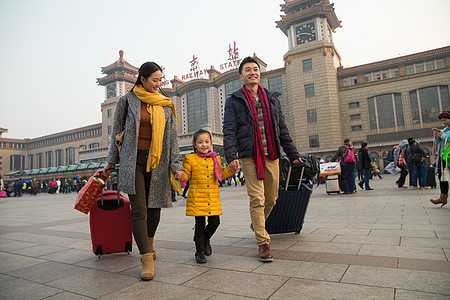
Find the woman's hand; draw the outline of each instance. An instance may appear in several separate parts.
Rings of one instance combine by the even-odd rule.
[[[180,171],[176,171],[174,175],[174,177],[177,181],[181,181],[184,177],[185,176],[185,172],[182,170],[178,170]]]
[[[115,169],[115,164],[109,163],[108,163],[104,166],[103,171],[103,172],[107,172],[108,174],[111,173],[111,169]]]
[[[436,128],[431,129],[433,130],[434,134],[435,137],[440,138],[442,135],[444,133],[440,130]]]

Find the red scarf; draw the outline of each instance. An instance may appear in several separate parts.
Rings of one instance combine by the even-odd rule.
[[[249,105],[252,117],[253,132],[254,138],[253,153],[257,174],[257,178],[261,180],[265,179],[265,174],[266,164],[264,150],[262,142],[262,138],[257,115],[256,105],[253,97],[251,93],[245,85],[243,85],[242,90],[246,98]],[[264,89],[258,84],[258,97],[261,102],[262,112],[263,112],[264,126],[266,136],[268,152],[268,157],[272,160],[278,159],[275,142],[275,138],[268,100]]]
[[[201,157],[209,157],[213,159],[214,165],[214,169],[216,177],[218,181],[222,181],[221,173],[220,170],[220,166],[217,157],[217,153],[211,151],[205,154],[201,153],[197,150],[196,149],[196,154]]]

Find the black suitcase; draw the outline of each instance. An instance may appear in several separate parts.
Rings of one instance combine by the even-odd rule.
[[[270,234],[293,232],[299,234],[303,226],[304,219],[312,192],[312,183],[307,183],[303,180],[303,168],[298,168],[302,171],[298,172],[297,168],[289,167],[288,175],[286,180],[287,184],[284,186],[280,186],[278,192],[278,198],[274,207],[268,218],[266,219],[265,226],[266,231]],[[289,185],[293,182],[297,182],[297,185]],[[290,180],[291,174],[294,179]],[[294,176],[300,173],[300,176]]]
[[[437,185],[436,182],[435,168],[433,167],[428,167],[427,170],[426,182],[426,186],[429,186],[433,188],[436,188]]]

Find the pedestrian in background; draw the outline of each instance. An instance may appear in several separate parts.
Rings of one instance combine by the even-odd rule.
[[[335,154],[330,161],[334,162],[340,160],[341,170],[341,177],[343,181],[344,189],[344,194],[349,194],[355,192],[355,184],[356,162],[356,158],[354,149],[352,145],[352,141],[349,139],[344,139],[344,145],[340,146]],[[353,152],[354,160],[349,160],[345,158],[351,154],[349,151]]]
[[[448,199],[449,183],[447,178],[447,181],[442,180],[442,175],[445,169],[445,168],[449,169],[449,165],[442,159],[441,155],[444,149],[450,141],[450,111],[446,110],[439,113],[438,117],[446,128],[440,130],[436,128],[432,129],[434,133],[434,142],[437,146],[436,159],[435,161],[436,165],[436,172],[438,176],[440,183],[440,197],[437,199],[430,199],[431,202],[436,205],[441,203],[441,207],[447,204]]]
[[[373,166],[368,152],[368,144],[364,141],[361,146],[361,148],[358,152],[358,159],[359,159],[358,163],[360,164],[361,168],[363,171],[363,177],[361,181],[357,184],[363,189],[368,190],[372,190],[374,189],[370,187],[369,183],[370,175],[370,171]]]
[[[394,165],[395,165],[401,169],[400,176],[396,183],[398,187],[399,188],[407,188],[404,184],[408,173],[407,169],[406,162],[404,159],[404,151],[408,144],[408,140],[403,140],[396,146],[394,146],[395,150],[394,151]]]

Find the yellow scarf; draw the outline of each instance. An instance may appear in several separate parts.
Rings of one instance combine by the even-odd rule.
[[[136,85],[133,90],[136,96],[143,102],[147,104],[147,110],[150,115],[150,121],[152,128],[152,136],[146,168],[146,171],[149,172],[158,166],[160,160],[165,127],[165,116],[163,106],[170,106],[176,120],[176,111],[174,105],[170,99],[158,93],[151,93],[147,91],[140,85]],[[173,175],[171,172],[171,182],[174,190],[179,192],[182,190],[179,182],[175,180]]]

